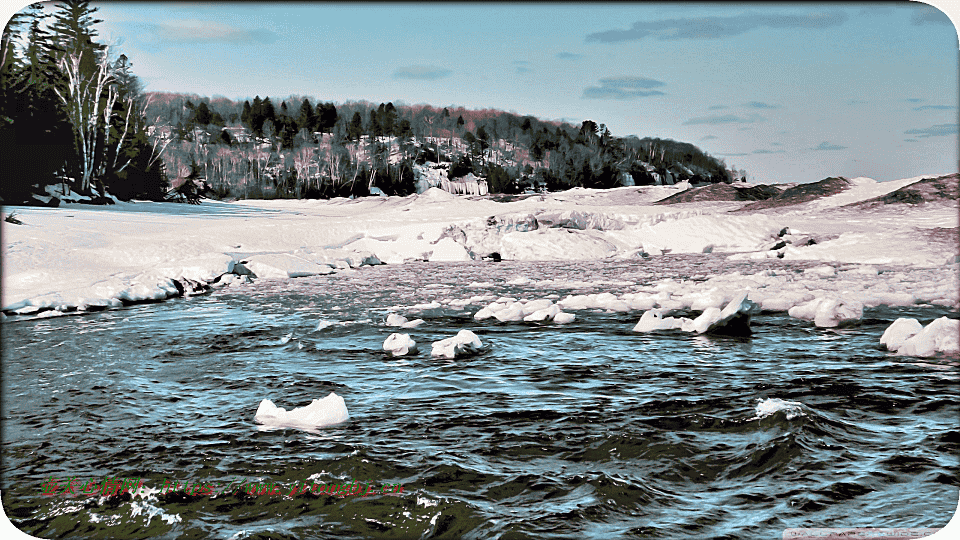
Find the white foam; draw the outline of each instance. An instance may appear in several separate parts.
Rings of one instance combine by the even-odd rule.
[[[798,402],[788,401],[777,398],[768,398],[761,401],[755,408],[756,416],[754,419],[761,419],[781,411],[785,413],[787,421],[793,419],[799,416],[805,415],[802,404]]]

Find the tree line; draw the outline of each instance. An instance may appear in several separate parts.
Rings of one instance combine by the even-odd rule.
[[[50,185],[58,185],[61,193],[98,194],[103,201],[107,192],[124,199],[135,197],[162,199],[168,185],[158,153],[147,133],[148,124],[145,115],[146,98],[139,81],[132,71],[132,61],[115,47],[97,41],[95,9],[88,1],[64,0],[51,7],[46,3],[35,3],[14,15],[3,31],[0,72],[0,158],[5,168],[5,180],[0,186],[0,196],[5,204],[36,202],[31,196]]]
[[[241,101],[164,93],[152,101],[147,115],[170,127],[172,142],[164,156],[169,170],[185,175],[202,170],[215,194],[224,197],[321,197],[366,195],[375,187],[387,194],[405,195],[415,191],[415,164],[447,162],[450,179],[472,173],[486,178],[491,192],[513,193],[529,187],[560,190],[578,186],[600,188],[619,187],[627,176],[637,185],[654,184],[668,178],[704,183],[733,181],[736,172],[691,144],[662,139],[616,138],[605,125],[586,120],[578,127],[568,123],[546,121],[503,111],[364,102],[331,103],[297,95],[282,99],[256,97]],[[238,140],[237,133],[245,133],[248,139]],[[227,119],[229,126],[215,119]]]

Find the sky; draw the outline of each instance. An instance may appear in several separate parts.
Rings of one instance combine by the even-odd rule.
[[[815,182],[829,176],[870,177],[881,181],[958,171],[958,71],[960,64],[957,30],[943,11],[922,3],[814,3],[738,4],[544,3],[477,4],[175,3],[117,2],[98,4],[100,40],[118,44],[149,91],[180,92],[234,98],[308,96],[331,102],[364,101],[499,109],[578,125],[586,118],[605,125],[617,136],[659,137],[689,142],[747,172],[751,182]],[[939,0],[940,7],[960,22],[960,4]]]

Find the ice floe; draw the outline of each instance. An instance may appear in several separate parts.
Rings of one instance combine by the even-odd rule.
[[[483,347],[482,341],[472,332],[463,328],[456,336],[433,342],[431,356],[450,359],[471,354],[481,351]]]
[[[960,320],[942,317],[933,321],[919,332],[905,340],[896,352],[900,354],[909,356],[928,357],[933,356],[937,353],[956,354],[960,351]]]
[[[332,425],[344,422],[349,419],[348,410],[342,397],[332,392],[323,399],[315,399],[308,405],[287,411],[283,408],[275,406],[273,402],[267,399],[262,400],[256,412],[255,420],[266,426],[303,428],[308,429]]]
[[[402,356],[417,351],[417,343],[407,334],[393,333],[383,342],[383,350],[390,353],[393,356]]]
[[[905,341],[923,330],[923,325],[915,319],[911,318],[899,318],[886,329],[881,337],[880,342],[889,350],[894,352],[900,349]]]

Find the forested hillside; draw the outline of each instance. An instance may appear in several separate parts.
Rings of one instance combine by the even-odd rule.
[[[456,189],[462,193],[515,193],[528,189],[560,190],[575,187],[607,188],[688,180],[693,183],[729,182],[744,176],[690,144],[658,139],[614,136],[605,125],[587,119],[578,126],[500,111],[366,102],[333,103],[299,96],[238,101],[172,93],[144,92],[134,70],[135,62],[116,49],[97,41],[95,9],[87,1],[69,0],[52,5],[37,2],[15,16],[3,33],[0,106],[0,159],[6,168],[0,190],[3,204],[55,204],[60,200],[84,199],[99,202],[131,198],[197,200],[197,194],[223,198],[322,198],[379,193],[405,195],[466,176],[471,185]]]
[[[320,197],[366,195],[375,187],[387,194],[405,195],[415,191],[425,168],[440,169],[450,179],[472,174],[488,181],[489,192],[510,193],[532,188],[559,190],[578,186],[599,188],[676,182],[711,183],[732,181],[738,174],[691,144],[668,140],[614,136],[604,125],[588,120],[578,126],[500,111],[362,102],[335,104],[294,95],[281,100],[258,96],[242,102],[184,94],[155,93],[146,112],[153,123],[156,136],[163,140],[166,169],[179,179],[204,177],[216,195],[243,197]]]

